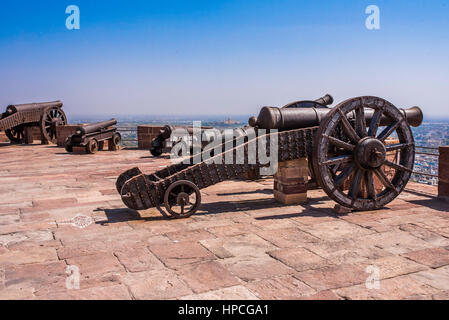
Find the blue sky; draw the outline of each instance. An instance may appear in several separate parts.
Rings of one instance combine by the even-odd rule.
[[[346,1],[255,0],[237,1],[148,1],[113,1],[93,0],[41,1],[1,1],[0,9],[0,108],[4,109],[7,104],[62,99],[68,114],[140,114],[153,115],[208,114],[256,114],[263,105],[279,106],[295,100],[316,98],[329,91],[339,101],[355,96],[374,95],[386,98],[398,107],[421,106],[428,117],[449,117],[449,5],[447,1]],[[66,7],[73,4],[79,6],[81,13],[81,29],[69,31],[65,28]],[[380,7],[381,29],[374,31],[365,28],[365,8],[372,4]]]

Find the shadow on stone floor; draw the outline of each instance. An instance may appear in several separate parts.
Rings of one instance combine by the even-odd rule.
[[[14,147],[12,146],[21,148],[30,147],[34,147],[42,145],[40,144],[16,144],[4,143],[0,143],[0,147],[9,147],[7,146]]]
[[[97,208],[97,209],[93,211],[100,212],[105,212],[107,219],[106,221],[97,221],[96,224],[103,225],[112,223],[116,223],[132,221],[158,221],[168,219],[161,215],[161,216],[142,217],[139,212],[131,209],[126,208],[106,209],[101,208]]]
[[[437,198],[435,194],[430,193],[413,189],[406,188],[404,191],[411,194],[419,196],[427,197],[432,199],[436,199]]]
[[[227,193],[217,193],[217,196],[227,196],[240,195],[257,194],[257,193],[262,194],[273,194],[273,189],[268,188],[266,189],[261,189],[250,191],[233,192]]]
[[[170,155],[165,155],[157,157],[150,155],[146,156],[143,156],[139,158],[142,159],[161,159],[170,160],[170,158],[171,160]]]
[[[307,204],[299,205],[283,205],[277,202],[273,199],[262,199],[231,201],[224,201],[204,203],[201,205],[200,210],[195,216],[205,216],[210,215],[240,212],[251,210],[266,210],[278,208],[299,207],[303,209],[300,213],[273,215],[255,218],[259,220],[280,219],[295,217],[300,215],[305,216],[317,217],[330,216],[336,216],[330,208],[319,208],[313,207],[313,205],[322,203],[324,201],[329,201],[328,197],[324,196],[322,197],[314,198],[310,198]],[[140,220],[141,221],[149,221],[172,220],[164,216],[164,213],[159,210],[161,212],[161,216],[142,217],[139,212],[128,208],[118,208],[112,209],[98,208],[93,211],[101,212],[105,212],[108,221],[98,221],[97,224],[106,224]]]
[[[428,199],[418,199],[412,200],[404,199],[406,202],[420,206],[429,208],[435,210],[444,212],[448,212],[449,210],[449,204],[445,201],[440,199],[434,194],[428,192],[407,188],[406,187],[405,192],[421,197],[425,197]]]
[[[329,217],[338,217],[333,211],[332,209],[328,208],[316,208],[309,205],[302,205],[302,207],[306,209],[299,213],[294,213],[277,215],[273,215],[260,217],[256,217],[255,220],[277,220],[293,218],[298,217],[314,217],[318,218]]]
[[[407,202],[424,207],[426,207],[435,210],[445,212],[449,212],[449,205],[446,201],[440,200],[436,198],[432,198],[430,199],[410,200],[406,200]]]
[[[244,200],[236,201],[225,201],[206,203],[202,204],[200,210],[205,211],[195,215],[204,215],[217,214],[229,212],[238,212],[252,210],[264,210],[277,208],[300,207],[305,209],[304,212],[308,211],[316,213],[324,213],[328,214],[334,212],[329,208],[316,208],[312,205],[322,204],[324,200],[325,202],[330,199],[326,196],[321,196],[323,197],[309,198],[307,204],[297,205],[283,205],[279,203],[273,198],[267,199]],[[277,215],[274,217],[278,217],[282,215]],[[296,216],[299,214],[293,214]]]

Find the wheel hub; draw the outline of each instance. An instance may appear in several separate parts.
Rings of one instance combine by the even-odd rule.
[[[384,144],[379,140],[375,138],[371,137],[367,137],[359,142],[356,148],[355,157],[357,162],[362,168],[367,169],[374,169],[378,168],[383,165],[386,159],[387,152]]]
[[[180,205],[187,205],[189,202],[190,198],[188,194],[183,192],[181,192],[177,197],[177,204]]]
[[[51,131],[55,133],[56,131],[56,127],[62,125],[63,123],[61,119],[57,118],[52,118],[51,121]]]

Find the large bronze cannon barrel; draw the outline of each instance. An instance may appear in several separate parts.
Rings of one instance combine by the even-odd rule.
[[[331,108],[317,108],[313,107],[309,108],[286,108],[264,107],[257,118],[251,118],[249,122],[251,126],[256,126],[261,129],[277,129],[282,131],[319,126],[326,116],[330,112]],[[400,109],[410,125],[417,128],[423,121],[423,111],[418,107],[414,107],[407,109]],[[365,108],[365,113],[367,125],[369,125],[374,115],[374,110],[369,108]],[[384,115],[381,119],[380,126],[386,126],[391,124],[391,120]],[[347,115],[349,120],[354,119],[355,115],[353,111]]]
[[[47,108],[47,107],[60,108],[64,105],[61,101],[55,101],[53,102],[35,103],[27,104],[13,105],[9,105],[6,110],[6,114],[9,115],[19,112],[35,110],[39,110]]]
[[[112,120],[101,122],[95,123],[93,124],[83,125],[77,128],[75,132],[78,135],[84,135],[94,133],[103,129],[113,126],[117,124],[117,120],[115,119],[110,119]]]
[[[334,100],[330,94],[327,94],[322,97],[315,100],[303,100],[290,103],[281,108],[273,108],[282,110],[287,114],[296,114],[296,113],[297,109],[308,109],[312,108],[320,109],[324,109],[328,110],[330,105],[333,104]],[[262,129],[266,129],[258,125],[258,118],[252,116],[249,120],[250,127],[258,127]],[[271,117],[268,115],[263,115],[263,117]],[[285,111],[288,110],[296,110],[296,111]],[[264,123],[262,119],[261,124]],[[259,117],[260,119],[260,114]]]

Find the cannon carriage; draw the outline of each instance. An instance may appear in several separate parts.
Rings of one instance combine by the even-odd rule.
[[[332,109],[325,103],[331,103],[330,99],[312,101],[296,102],[288,107],[280,108],[264,107],[257,118],[253,117],[249,121],[257,133],[255,138],[248,139],[228,150],[223,147],[224,152],[198,164],[193,161],[197,155],[192,156],[191,161],[175,164],[149,175],[144,174],[137,167],[125,172],[117,180],[116,187],[126,206],[132,209],[141,210],[164,206],[167,212],[161,211],[166,217],[180,218],[189,217],[199,209],[201,202],[201,189],[228,180],[238,178],[251,171],[261,169],[261,160],[258,153],[251,149],[251,143],[268,146],[277,144],[277,162],[306,158],[312,163],[311,175],[315,176],[318,184],[330,198],[342,206],[354,210],[375,210],[383,207],[392,201],[402,192],[410,178],[413,168],[415,156],[415,144],[410,126],[420,126],[424,117],[420,108],[399,109],[389,102],[377,97],[365,96],[346,100]],[[225,163],[226,155],[234,157],[244,154],[243,163]],[[387,143],[388,137],[394,137],[396,142],[392,144]],[[392,152],[396,153],[395,160],[390,159],[387,155]],[[387,175],[383,168],[389,168],[391,173]],[[375,187],[375,181],[379,182],[381,188]],[[261,129],[275,130],[268,133]]]
[[[74,152],[74,148],[79,148],[89,154],[93,154],[103,149],[105,141],[108,141],[109,150],[116,150],[121,141],[121,135],[118,133],[116,128],[117,120],[111,119],[112,120],[90,124],[81,125],[75,129],[75,133],[67,138],[65,145],[66,151],[70,153]]]
[[[32,141],[32,127],[39,127],[41,132],[41,139],[43,143],[50,142],[55,142],[57,137],[56,128],[58,126],[67,124],[67,118],[62,108],[63,104],[61,101],[38,103],[16,105],[9,105],[4,113],[0,114],[0,131],[4,131],[11,143],[20,144]]]

